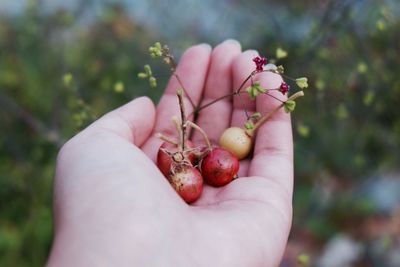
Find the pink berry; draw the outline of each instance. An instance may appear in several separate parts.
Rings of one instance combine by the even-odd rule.
[[[210,185],[218,187],[223,186],[231,182],[237,175],[239,168],[239,160],[233,154],[226,150],[222,148],[215,148],[205,156],[201,163],[201,172],[205,181]]]
[[[170,183],[175,190],[182,198],[186,203],[191,203],[197,200],[201,195],[203,188],[203,179],[201,173],[194,167],[184,164],[179,163],[177,164],[173,163],[171,171],[168,177]]]

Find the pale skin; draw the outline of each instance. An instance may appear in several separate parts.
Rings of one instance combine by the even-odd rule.
[[[147,97],[138,98],[104,116],[67,142],[59,152],[54,185],[54,204],[55,236],[47,266],[229,266],[270,267],[279,265],[284,251],[291,226],[292,215],[293,162],[292,134],[290,116],[282,110],[257,131],[253,156],[240,162],[240,178],[221,188],[206,186],[200,199],[191,205],[186,204],[175,192],[153,162],[161,141],[154,136],[158,131],[168,135],[176,135],[171,117],[179,114],[178,100],[175,93],[179,83],[172,77],[156,109]],[[239,42],[228,40],[211,49],[207,44],[190,47],[182,56],[177,71],[195,104],[204,103],[235,90],[255,67],[252,58],[259,54],[254,50],[242,52]],[[215,144],[225,128],[232,126],[242,126],[245,119],[244,108],[265,114],[281,103],[266,95],[258,96],[256,101],[250,101],[244,93],[241,101],[237,98],[223,100],[201,111],[196,123],[204,129]],[[256,77],[265,88],[277,88],[282,81],[280,76],[272,73],[262,73]],[[200,134],[192,132],[192,140],[196,143],[204,142]],[[284,99],[280,92],[273,90],[272,94]],[[193,110],[187,100],[186,108],[189,114]]]

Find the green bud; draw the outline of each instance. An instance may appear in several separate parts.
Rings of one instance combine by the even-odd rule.
[[[304,267],[309,266],[310,262],[310,257],[308,255],[304,254],[300,254],[297,259],[298,262],[300,266]]]
[[[114,91],[117,93],[122,93],[124,90],[124,85],[123,83],[119,81],[120,82],[115,83],[114,87]]]
[[[256,112],[252,114],[251,117],[253,119],[257,119],[261,118],[261,113],[260,112]]]
[[[245,126],[246,129],[250,130],[254,128],[254,124],[253,123],[248,121],[249,122],[246,122],[244,126]]]
[[[145,66],[144,64],[144,69],[145,73],[149,76],[152,76],[152,71],[150,65],[146,64]]]
[[[139,73],[138,74],[138,78],[143,79],[148,78],[148,75],[145,73],[141,72]]]
[[[266,93],[267,91],[267,89],[263,88],[260,84],[259,82],[256,82],[254,85],[255,90],[259,93]]]
[[[283,74],[284,72],[284,67],[281,65],[280,64],[277,68],[278,73]]]
[[[155,77],[150,77],[149,80],[150,87],[153,88],[157,87],[157,81]]]
[[[346,119],[348,116],[348,110],[346,106],[343,103],[339,105],[336,111],[336,115],[338,119]]]
[[[284,58],[288,56],[288,52],[283,49],[279,47],[278,47],[276,51],[276,58],[279,59]]]
[[[257,81],[249,87],[245,89],[248,93],[250,98],[253,100],[261,93],[266,93],[267,91],[267,89],[263,88],[260,84],[261,83]]]
[[[309,127],[303,124],[299,124],[297,127],[297,131],[300,136],[304,137],[308,137],[309,135],[310,130]]]
[[[302,89],[307,88],[308,86],[308,79],[305,77],[300,77],[302,78],[297,78],[296,81],[297,86],[298,86]]]
[[[384,31],[386,28],[386,24],[383,19],[380,19],[376,21],[376,28],[380,31]]]
[[[320,79],[318,79],[315,83],[315,87],[319,90],[321,91],[325,89],[325,84],[324,80]]]
[[[66,87],[69,87],[71,84],[73,79],[73,75],[71,73],[67,73],[63,75],[63,82]]]
[[[296,104],[296,102],[292,100],[289,100],[285,102],[284,105],[284,109],[286,113],[289,113],[294,111]]]
[[[253,100],[257,97],[258,93],[258,91],[253,87],[249,87],[247,90],[248,93],[250,98]]]
[[[367,72],[368,68],[368,67],[364,62],[360,62],[357,66],[357,71],[361,74],[363,74]]]
[[[152,46],[150,46],[148,51],[149,51],[151,57],[155,58],[156,57],[161,57],[163,53],[162,54],[162,50],[161,43],[157,42]]]
[[[162,48],[161,43],[160,42],[156,42],[154,45],[155,48],[159,50],[163,49]]]
[[[369,106],[373,101],[375,97],[375,95],[374,91],[370,90],[369,89],[365,95],[364,94],[363,101],[364,105]]]

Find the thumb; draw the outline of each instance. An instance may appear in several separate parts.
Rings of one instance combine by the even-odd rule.
[[[88,127],[87,131],[95,132],[102,131],[108,131],[116,134],[129,141],[137,146],[141,146],[148,138],[154,126],[155,120],[155,108],[153,102],[147,97],[139,97],[124,105],[108,113],[96,121]]]

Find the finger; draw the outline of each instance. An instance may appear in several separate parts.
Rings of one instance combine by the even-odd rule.
[[[189,96],[196,106],[199,103],[203,90],[210,60],[211,47],[206,44],[201,44],[190,48],[183,54],[176,71],[177,74],[180,78]],[[157,115],[155,127],[153,133],[161,132],[167,135],[173,136],[177,136],[176,130],[170,119],[174,116],[179,116],[180,112],[176,90],[181,87],[179,83],[175,77],[171,77],[164,94],[161,98],[157,108]],[[142,148],[149,157],[154,160],[161,142],[158,138],[153,135],[144,145]],[[187,97],[184,98],[185,106],[187,115],[192,113],[193,109]]]
[[[252,61],[254,57],[258,56],[258,52],[254,50],[248,50],[237,56],[233,63],[233,90],[236,91],[255,68],[254,62]],[[233,97],[233,109],[231,121],[231,126],[242,127],[246,119],[246,111],[251,112],[255,110],[256,106],[255,101],[251,100],[247,94],[243,93]],[[244,92],[247,87],[250,86],[251,82],[249,79],[244,85],[241,90]]]
[[[155,120],[155,108],[153,102],[147,97],[141,97],[135,99],[121,107],[108,113],[93,123],[85,130],[81,134],[91,133],[101,131],[106,131],[117,135],[133,143],[137,146],[141,146],[148,138],[153,128]]]
[[[253,60],[254,57],[258,56],[258,52],[254,50],[247,50],[241,54],[234,60],[233,67],[233,90],[236,91],[242,84],[250,74],[255,68]],[[253,113],[256,107],[255,101],[251,100],[247,94],[243,93],[233,97],[233,109],[231,119],[231,126],[242,127],[247,119],[246,113]],[[241,174],[247,176],[249,164],[249,159],[241,160],[239,169]],[[249,79],[242,87],[241,91],[245,92],[245,89],[252,83]]]
[[[240,43],[235,40],[228,40],[215,47],[211,56],[211,61],[203,98],[200,106],[207,104],[222,96],[229,95],[232,91],[232,64],[237,55],[239,55],[241,51]],[[216,143],[218,139],[224,130],[229,127],[230,123],[232,108],[231,96],[214,103],[200,112],[197,121],[197,123],[207,134],[212,143]],[[196,143],[201,143],[204,141],[202,136],[199,132],[194,131],[192,140]]]
[[[259,128],[256,136],[255,143],[254,156],[250,166],[249,175],[260,176],[274,180],[278,183],[290,193],[292,192],[293,180],[293,150],[292,133],[290,116],[282,108],[277,112],[268,121]],[[259,95],[256,102],[258,112],[262,114],[266,114],[282,103],[268,95]],[[268,88],[279,88],[282,81],[281,76],[273,73],[263,73],[260,77],[260,82],[263,87]],[[268,92],[273,96],[282,100],[287,100],[286,96],[284,96],[278,91],[272,90]]]

